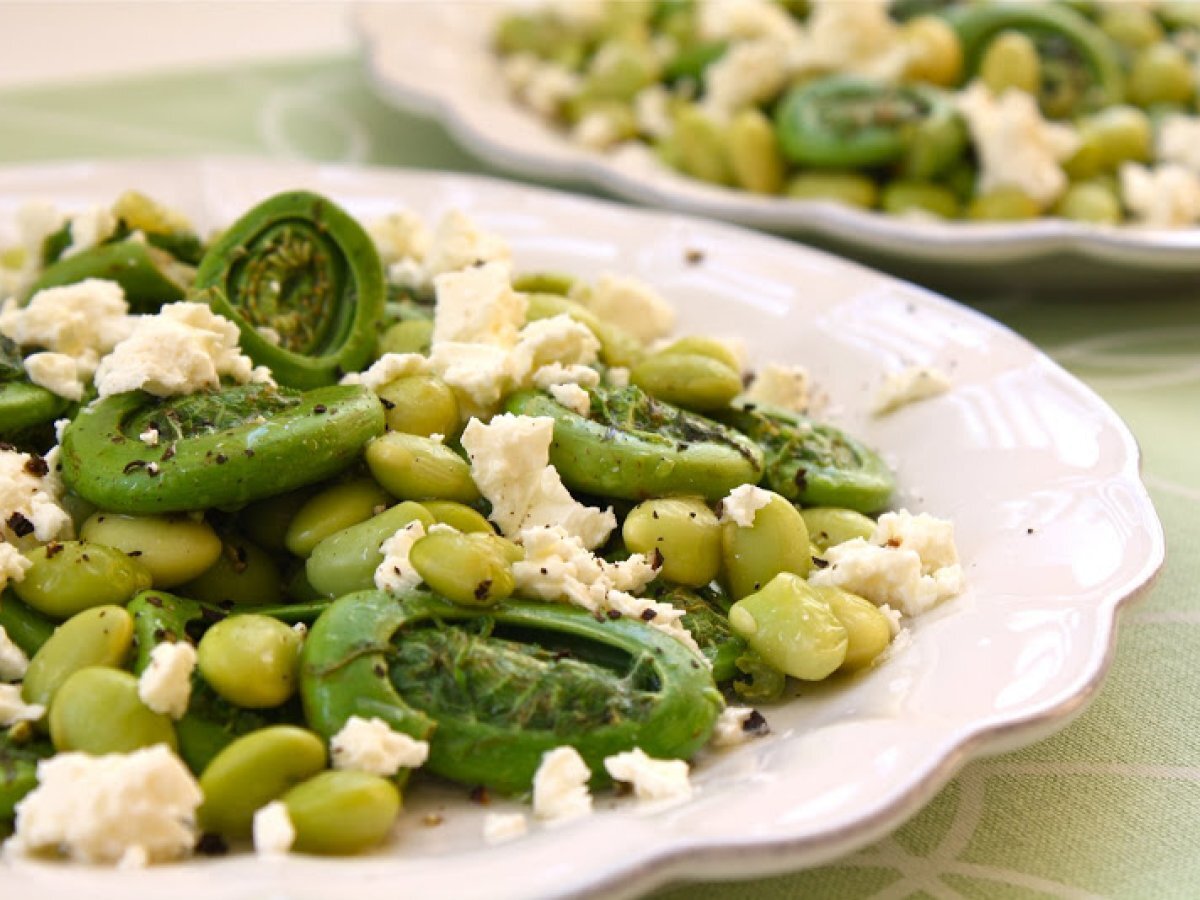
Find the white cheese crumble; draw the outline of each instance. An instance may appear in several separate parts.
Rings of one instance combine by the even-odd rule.
[[[4,626],[0,625],[0,682],[14,682],[19,681],[23,678],[28,667],[29,660],[23,650],[13,642],[6,632]]]
[[[382,719],[374,717],[368,719],[355,715],[330,739],[332,766],[337,769],[359,770],[384,777],[392,777],[402,768],[414,769],[424,764],[428,758],[429,744],[393,729]]]
[[[418,215],[403,209],[376,220],[368,225],[367,229],[385,266],[407,259],[419,262],[423,260],[432,242],[432,237],[424,221]]]
[[[610,112],[604,109],[591,110],[583,115],[570,131],[570,140],[576,144],[591,150],[601,151],[606,150],[621,142],[625,135],[621,122]]]
[[[691,796],[692,788],[689,778],[689,767],[686,761],[679,759],[654,759],[638,747],[630,751],[624,752],[605,758],[604,763],[606,770],[615,780],[631,784],[638,801],[680,800]]]
[[[930,366],[912,366],[901,371],[888,373],[877,394],[873,411],[875,415],[882,415],[895,411],[909,404],[941,395],[952,387],[951,379],[942,371]]]
[[[966,119],[980,163],[978,191],[984,194],[999,188],[1016,188],[1044,207],[1054,202],[1067,187],[1068,179],[1061,166],[1078,148],[1081,139],[1071,126],[1048,122],[1041,116],[1035,97],[1018,89],[1008,89],[997,99],[982,82],[976,81],[957,96],[957,107]]]
[[[671,108],[672,94],[660,84],[653,84],[639,91],[634,98],[634,116],[639,132],[650,138],[661,139],[669,137],[675,131]]]
[[[1119,173],[1122,199],[1126,208],[1139,223],[1154,227],[1174,227],[1192,224],[1200,217],[1200,178],[1181,165],[1169,163],[1150,168],[1134,163],[1125,163],[1120,168]]]
[[[793,53],[792,66],[794,71],[826,70],[858,75],[893,82],[902,75],[909,62],[909,51],[902,38],[901,28],[888,14],[889,0],[813,0],[804,38]]]
[[[522,386],[527,385],[539,369],[556,364],[569,369],[576,366],[586,366],[596,361],[600,346],[599,341],[589,328],[564,313],[555,316],[530,322],[521,331],[512,354],[513,377]]]
[[[44,388],[57,395],[73,401],[82,400],[85,386],[75,359],[68,355],[51,352],[36,352],[24,358],[24,367],[32,383]]]
[[[883,515],[869,541],[859,538],[828,548],[824,554],[829,566],[813,571],[809,577],[811,583],[833,585],[863,597],[878,606],[886,605],[908,616],[916,616],[962,591],[965,582],[954,541],[952,524],[925,514],[914,516],[905,511]]]
[[[576,73],[561,64],[550,62],[536,64],[529,72],[520,73],[523,83],[515,92],[517,99],[542,116],[548,118],[556,115],[564,102],[576,94],[581,86],[581,79]]]
[[[555,385],[575,384],[587,388],[593,388],[599,385],[600,379],[600,373],[590,366],[579,364],[564,365],[558,362],[554,362],[547,365],[542,365],[534,372],[532,380],[533,385],[546,391]]]
[[[409,559],[409,553],[414,543],[425,535],[424,525],[418,520],[406,524],[383,542],[379,548],[385,557],[377,567],[374,574],[374,582],[377,588],[396,595],[401,595],[421,584],[421,577]]]
[[[138,695],[142,702],[151,710],[178,720],[186,713],[191,693],[191,677],[197,662],[196,649],[187,641],[161,642],[152,649],[149,663],[140,676],[138,682]]]
[[[446,272],[435,277],[436,305],[432,340],[434,344],[451,341],[494,344],[505,347],[514,346],[526,315],[527,297],[511,289],[511,267],[505,262],[497,261],[459,271]]]
[[[743,108],[754,106],[776,95],[786,85],[789,75],[790,46],[786,43],[770,39],[756,39],[731,45],[721,57],[707,67],[704,73],[705,92],[703,99],[703,109],[718,120],[724,120]]]
[[[71,216],[69,226],[71,242],[63,252],[64,258],[99,245],[112,236],[116,229],[117,219],[111,208],[103,206],[95,206]]]
[[[631,370],[626,367],[610,367],[605,374],[605,379],[608,384],[615,388],[623,388],[628,387],[631,382]]]
[[[619,326],[643,343],[649,343],[668,334],[675,325],[677,311],[654,288],[639,279],[629,276],[610,273],[604,274],[591,285],[579,285],[571,290],[571,298],[580,302],[602,319]]]
[[[23,556],[17,548],[6,542],[0,542],[0,592],[11,582],[17,582],[23,579],[26,571],[32,566],[32,562]]]
[[[490,845],[500,844],[517,838],[526,834],[528,828],[527,817],[522,813],[488,813],[485,817],[483,825],[483,834],[485,842]]]
[[[487,344],[446,341],[432,345],[429,361],[430,368],[453,389],[463,411],[469,415],[486,416],[510,389],[512,384],[510,351],[503,347]]]
[[[23,701],[21,694],[21,686],[14,684],[0,684],[0,727],[6,727],[22,721],[39,721],[46,712],[45,706],[38,704],[28,704]]]
[[[806,368],[798,365],[787,365],[768,363],[757,370],[744,399],[753,402],[777,407],[802,413],[807,412],[811,404],[810,383],[810,376]]]
[[[236,324],[214,313],[204,303],[180,302],[166,305],[155,315],[138,317],[131,334],[113,348],[113,352],[102,360],[96,371],[95,382],[99,397],[140,390],[162,397],[182,395],[220,386],[221,376],[227,376],[240,383],[262,379],[252,361],[239,350],[239,331]]]
[[[259,857],[276,857],[285,855],[291,850],[296,838],[296,831],[284,801],[277,800],[269,803],[255,812],[252,823],[252,831],[254,848]]]
[[[590,396],[587,391],[576,384],[554,384],[549,387],[549,392],[557,402],[581,416],[585,417],[589,414],[591,406]]]
[[[747,731],[747,724],[756,711],[750,707],[729,706],[724,709],[718,717],[710,744],[718,748],[726,748],[739,745],[764,732],[761,731]]]
[[[757,511],[767,506],[776,495],[771,492],[750,484],[744,484],[735,488],[721,502],[721,522],[732,522],[741,527],[752,527]]]
[[[548,464],[554,421],[548,417],[531,417],[502,414],[485,423],[473,418],[462,433],[461,442],[470,460],[472,477],[481,493],[492,505],[490,516],[505,536],[512,537],[538,525],[559,525],[569,534],[577,536],[588,549],[601,545],[617,524],[612,509],[602,510],[577,503],[567,490],[554,467]]]
[[[50,453],[44,461],[48,473],[43,476],[36,475],[36,460],[28,454],[10,450],[0,450],[0,537],[19,548],[31,543],[30,536],[20,537],[11,528],[17,514],[33,526],[32,537],[41,543],[71,535],[73,526],[70,516],[57,502],[62,490],[54,470],[55,455]],[[6,552],[7,559],[0,557],[0,565],[12,575],[18,565]]]
[[[697,29],[706,40],[772,38],[784,40],[796,38],[800,31],[799,23],[780,5],[770,0],[709,0],[697,6]]]
[[[424,264],[427,275],[432,278],[443,273],[453,272],[492,262],[511,263],[511,251],[506,241],[498,235],[481,229],[474,221],[460,211],[452,211],[441,219],[435,230],[425,255]]]
[[[25,850],[57,849],[74,860],[91,863],[117,863],[130,852],[144,854],[147,862],[175,859],[189,854],[196,841],[195,813],[203,798],[200,787],[181,760],[163,744],[128,753],[93,756],[81,753],[62,753],[38,763],[38,787],[17,805],[15,844]]]
[[[544,754],[533,780],[533,806],[535,815],[541,819],[553,822],[562,822],[592,813],[592,798],[588,788],[591,772],[576,749],[570,746],[560,746]]]
[[[375,391],[399,378],[411,375],[426,374],[431,370],[428,358],[416,353],[386,353],[363,372],[346,374],[341,380],[340,384],[361,384]]]
[[[1157,160],[1163,163],[1172,163],[1183,167],[1200,176],[1200,117],[1172,114],[1163,118],[1158,129],[1155,143]]]

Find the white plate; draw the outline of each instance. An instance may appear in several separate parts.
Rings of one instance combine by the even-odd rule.
[[[746,337],[754,360],[802,361],[842,410],[839,421],[895,460],[901,489],[897,504],[953,518],[969,585],[968,592],[914,623],[911,647],[857,680],[810,689],[798,700],[766,711],[773,735],[702,761],[695,771],[696,797],[680,807],[655,811],[601,797],[595,816],[551,830],[534,824],[528,837],[497,848],[482,845],[482,808],[467,801],[463,790],[414,788],[394,848],[362,859],[258,861],[248,854],[129,873],[23,861],[0,864],[0,896],[173,899],[354,896],[360,900],[395,897],[526,898],[606,892],[628,896],[672,879],[745,877],[817,864],[878,838],[916,811],[972,756],[1011,749],[1057,730],[1092,697],[1111,659],[1117,608],[1148,585],[1164,560],[1161,528],[1138,474],[1138,447],[1121,421],[1096,395],[1011,331],[938,296],[819,252],[731,227],[478,178],[260,161],[211,161],[64,165],[0,170],[0,222],[9,223],[19,203],[48,197],[68,207],[105,202],[131,186],[185,209],[203,228],[224,224],[273,191],[302,187],[324,192],[367,219],[405,205],[430,218],[457,207],[508,238],[522,269],[550,268],[593,276],[610,269],[646,278],[680,306],[684,330]],[[933,364],[953,374],[952,392],[876,420],[866,412],[885,373],[912,363]],[[422,823],[432,811],[445,817],[436,828]]]
[[[503,2],[411,0],[407,2],[364,5],[357,10],[356,22],[372,83],[383,98],[402,108],[430,114],[442,121],[461,143],[488,162],[510,172],[535,179],[596,186],[627,200],[730,221],[801,238],[930,285],[980,290],[1007,287],[1083,287],[1121,290],[1195,284],[1200,269],[1200,228],[1170,230],[1088,225],[1049,219],[1025,223],[946,223],[915,221],[830,203],[764,197],[711,185],[679,175],[638,145],[608,154],[583,149],[511,99],[488,41]]]

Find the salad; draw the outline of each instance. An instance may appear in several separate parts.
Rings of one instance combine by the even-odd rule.
[[[564,1],[508,12],[494,24],[493,45],[512,96],[588,151],[655,154],[664,165],[701,181],[766,196],[834,201],[893,214],[945,220],[1014,221],[1050,216],[1090,223],[1182,227],[1200,220],[1200,118],[1196,114],[1200,19],[1196,4],[1159,0],[1147,2],[969,2],[949,0],[659,0],[655,2]]]
[[[137,867],[252,842],[258,853],[355,854],[383,844],[400,814],[401,792],[431,773],[480,798],[489,792],[531,801],[531,812],[488,815],[481,841],[496,842],[591,812],[594,792],[624,784],[638,803],[678,802],[691,794],[689,760],[768,732],[769,707],[808,681],[857,677],[904,642],[904,622],[963,590],[951,522],[889,509],[894,477],[873,449],[819,417],[805,370],[769,363],[749,374],[740,345],[704,335],[674,336],[675,309],[649,285],[616,272],[587,283],[559,273],[516,271],[506,241],[456,212],[431,227],[408,212],[363,225],[327,198],[298,190],[269,198],[206,240],[180,214],[131,191],[112,204],[66,215],[44,204],[20,212],[21,244],[4,252],[0,390],[0,822],[11,852]],[[879,398],[879,414],[949,388],[937,371],[899,372]]]

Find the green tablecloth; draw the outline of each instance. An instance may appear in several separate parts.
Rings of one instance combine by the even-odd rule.
[[[1021,751],[971,764],[921,813],[882,842],[828,866],[778,878],[677,888],[662,893],[661,898],[884,898],[1200,897],[1200,671],[1200,460],[1200,298],[1138,298],[1134,301],[1069,296],[1033,298],[1014,296],[982,302],[981,308],[1028,337],[1099,391],[1131,425],[1143,446],[1146,478],[1166,528],[1169,565],[1151,597],[1122,616],[1117,660],[1098,699],[1081,718],[1055,737]],[[0,163],[82,158],[235,153],[471,171],[485,170],[432,122],[394,112],[372,96],[355,59],[336,58],[65,87],[0,92]]]

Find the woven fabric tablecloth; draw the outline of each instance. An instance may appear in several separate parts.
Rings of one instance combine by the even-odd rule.
[[[923,811],[885,840],[830,865],[777,878],[679,887],[659,893],[659,900],[691,898],[972,898],[1109,897],[1200,897],[1200,532],[1200,284],[1195,296],[1182,298],[1009,297],[980,304],[980,308],[1019,331],[1096,389],[1129,423],[1143,446],[1147,481],[1166,529],[1169,563],[1153,594],[1122,616],[1117,659],[1098,699],[1080,718],[1056,736],[1022,751],[972,763]],[[396,113],[372,96],[356,59],[339,57],[59,87],[0,91],[0,164],[75,158],[241,154],[487,172],[433,122]]]

